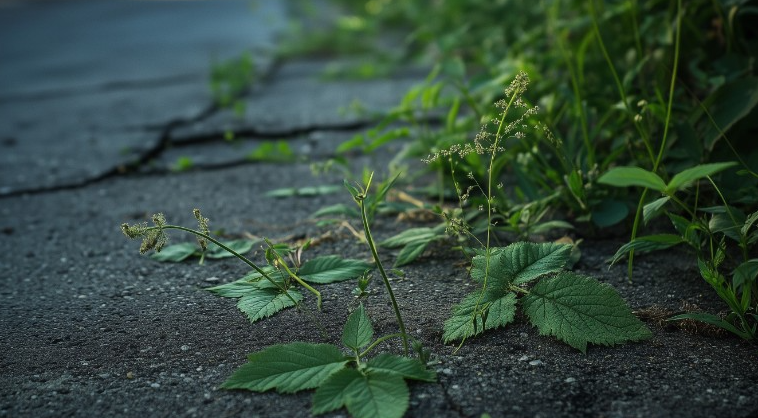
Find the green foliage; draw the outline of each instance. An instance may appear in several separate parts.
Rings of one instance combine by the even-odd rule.
[[[318,415],[345,407],[349,413],[357,418],[399,418],[404,415],[409,403],[409,392],[405,379],[436,382],[436,375],[417,359],[384,353],[365,361],[364,357],[381,339],[372,343],[373,329],[362,303],[349,317],[343,330],[342,342],[355,356],[344,356],[338,347],[328,344],[294,343],[272,346],[248,356],[248,362],[238,369],[221,387],[228,389],[244,389],[260,392],[274,389],[281,393],[291,393],[303,390],[317,388],[313,398],[312,414]]]
[[[318,186],[310,186],[298,188],[281,188],[272,190],[264,194],[268,197],[280,198],[298,196],[307,197],[331,194],[339,192],[343,190],[342,185],[322,185]]]
[[[149,255],[152,259],[163,262],[180,262],[192,257],[215,259],[232,257],[235,256],[216,244],[209,244],[205,252],[195,244],[191,243],[182,243],[167,246],[160,251]],[[237,239],[239,240],[224,241],[223,244],[228,247],[241,254],[244,254],[250,251],[257,242],[245,239]]]
[[[449,237],[444,232],[445,225],[443,224],[433,228],[424,227],[422,228],[411,228],[385,240],[378,245],[388,248],[401,248],[395,260],[394,266],[399,267],[411,263],[421,256],[430,243],[446,239]]]
[[[569,272],[563,272],[556,276],[538,282],[523,299],[524,310],[532,322],[543,335],[552,335],[585,353],[588,343],[610,345],[633,341],[638,341],[651,338],[652,334],[639,319],[635,317],[615,290],[609,286],[599,283],[594,279]]]
[[[226,108],[231,106],[238,115],[243,114],[245,109],[244,102],[238,99],[242,94],[248,90],[254,81],[257,74],[255,63],[251,55],[247,53],[237,58],[215,64],[211,69],[210,80],[210,85],[211,91],[214,101],[218,106]]]
[[[522,303],[525,313],[543,335],[552,335],[585,353],[588,343],[609,345],[651,338],[652,334],[632,313],[617,293],[610,287],[588,277],[562,271],[571,254],[571,245],[525,243],[521,242],[504,247],[491,248],[489,255],[481,254],[474,257],[471,270],[472,279],[482,284],[482,289],[468,295],[458,304],[454,306],[452,316],[445,322],[443,338],[446,343],[456,340],[463,340],[482,333],[487,330],[505,326],[514,320],[518,301]],[[521,287],[537,281],[529,291]],[[518,300],[518,294],[525,294]],[[552,277],[539,279],[548,275]]]
[[[282,140],[283,141],[264,141],[254,150],[247,155],[247,159],[251,161],[262,162],[278,162],[276,163],[292,162],[296,160],[296,155],[287,142]]]
[[[343,259],[338,256],[321,256],[307,261],[293,271],[275,267],[276,263],[261,269],[273,280],[281,286],[277,286],[267,279],[259,271],[253,271],[245,276],[231,283],[210,287],[205,289],[221,297],[240,298],[237,305],[240,311],[246,314],[252,323],[290,307],[296,306],[302,299],[302,294],[293,288],[297,282],[293,283],[290,272],[302,282],[316,284],[328,284],[352,279],[359,277],[374,266],[359,260]],[[272,260],[283,260],[281,251]],[[287,289],[286,294],[281,289]]]

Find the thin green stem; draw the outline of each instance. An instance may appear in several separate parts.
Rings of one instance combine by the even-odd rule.
[[[682,13],[682,0],[677,0],[677,18],[674,56],[674,60],[669,90],[669,95],[667,107],[667,111],[664,128],[664,132],[658,154],[653,167],[653,172],[656,172],[662,160],[663,154],[665,150],[667,141],[667,136],[669,131],[674,95],[675,86],[676,82],[680,52],[680,48]]]
[[[367,242],[389,295],[398,323],[403,342],[405,356],[409,356],[409,350],[408,339],[405,326],[393,291],[388,277],[379,257],[374,241],[371,234],[365,207],[364,199],[360,199],[361,215]]]
[[[658,154],[654,161],[653,172],[657,171],[661,161],[665,149],[670,123],[676,78],[678,66],[680,46],[682,13],[681,0],[677,0],[677,23],[675,43],[674,64],[672,71],[667,109],[664,132]],[[640,216],[648,190],[644,189],[640,198],[635,216],[631,237],[631,241],[635,240],[639,224]],[[633,269],[634,249],[629,251],[628,262],[628,278],[631,283]],[[594,4],[594,0],[590,2]]]
[[[590,0],[589,4],[594,32],[602,53],[611,72],[617,88],[628,114],[633,117],[633,112],[630,106],[621,81],[605,45],[599,28],[597,14],[595,7],[594,0]],[[655,161],[652,145],[650,143],[649,139],[638,122],[633,119],[634,125],[642,139],[651,162]]]
[[[393,338],[402,337],[408,337],[401,333],[394,334],[390,334],[377,339],[362,352],[357,354],[359,359],[364,357],[372,350],[378,345],[385,341]]]
[[[204,238],[230,253],[251,267],[289,297],[296,304],[298,303],[289,295],[285,286],[271,278],[268,273],[267,273],[250,260],[224,244],[220,241],[207,234],[201,232],[190,228],[176,225],[165,225],[160,229],[175,229],[190,233]],[[160,227],[152,227],[149,229],[157,229]]]

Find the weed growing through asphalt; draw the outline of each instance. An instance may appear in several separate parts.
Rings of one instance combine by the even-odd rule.
[[[349,354],[334,345],[299,342],[274,345],[248,356],[248,361],[222,384],[224,389],[243,389],[260,392],[274,389],[281,393],[291,393],[308,389],[316,389],[313,399],[312,414],[318,415],[345,407],[356,418],[401,418],[409,406],[409,390],[405,380],[436,382],[436,373],[426,368],[430,355],[420,342],[411,338],[406,331],[401,312],[387,274],[380,259],[370,230],[368,205],[372,174],[364,185],[352,186],[347,180],[344,184],[359,207],[366,241],[378,269],[396,316],[399,332],[374,339],[373,327],[362,303],[349,316],[342,333],[342,342]],[[186,243],[168,247],[167,230],[175,229],[194,234],[197,238],[201,253],[223,250],[243,261],[254,270],[237,281],[207,289],[222,297],[239,298],[238,306],[253,323],[288,307],[301,306],[303,296],[295,287],[295,282],[317,296],[317,307],[321,309],[321,294],[307,283],[329,283],[358,277],[358,297],[365,298],[369,294],[366,290],[372,265],[358,260],[343,259],[336,256],[318,257],[301,263],[301,257],[308,244],[297,249],[265,240],[267,266],[261,268],[239,252],[249,251],[249,247],[235,248],[214,238],[210,232],[207,219],[195,208],[194,215],[198,222],[198,230],[169,224],[162,214],[154,214],[152,227],[146,223],[122,224],[121,230],[129,238],[142,240],[141,253],[170,250],[171,255],[163,261],[175,261],[187,255]],[[401,339],[404,356],[387,353],[369,356],[381,343],[393,339]],[[411,354],[411,346],[416,354],[415,358]]]
[[[526,104],[523,98],[530,80],[525,73],[519,73],[504,93],[506,97],[495,104],[500,110],[491,133],[489,124],[485,124],[472,143],[453,147],[430,156],[426,162],[446,157],[454,167],[455,159],[463,159],[472,154],[486,157],[489,162],[485,185],[475,183],[464,191],[455,183],[460,196],[462,212],[469,209],[466,205],[472,193],[483,193],[486,205],[479,205],[478,210],[486,220],[485,238],[481,241],[464,218],[447,215],[449,231],[469,237],[478,243],[470,272],[471,277],[479,286],[478,290],[468,295],[454,307],[452,317],[445,322],[443,336],[444,342],[461,341],[490,329],[506,326],[515,319],[517,303],[521,304],[530,321],[545,335],[551,335],[584,352],[588,343],[609,345],[650,338],[652,334],[642,322],[635,317],[615,290],[589,277],[564,271],[571,255],[572,246],[564,244],[518,242],[505,247],[493,246],[497,197],[494,193],[498,179],[492,175],[498,154],[504,151],[502,145],[508,136],[522,137],[526,134],[521,130],[525,118],[535,113],[537,109]],[[507,120],[512,107],[524,109],[520,116]]]
[[[261,267],[242,254],[251,250],[253,244],[249,241],[239,241],[223,242],[212,236],[208,228],[208,219],[203,216],[197,208],[193,212],[198,222],[198,230],[181,226],[167,224],[164,215],[159,213],[153,216],[153,226],[143,223],[133,225],[123,224],[121,229],[128,238],[143,240],[139,251],[143,254],[151,250],[155,251],[152,258],[162,261],[180,261],[188,257],[199,253],[201,258],[222,258],[224,253],[237,258],[253,269],[250,273],[234,282],[206,289],[219,296],[239,299],[238,307],[253,323],[290,307],[300,307],[304,295],[297,289],[298,285],[313,294],[317,300],[317,308],[321,309],[322,294],[311,285],[318,284],[327,284],[352,279],[360,276],[373,266],[360,260],[346,259],[336,256],[321,256],[302,262],[301,255],[308,245],[298,248],[292,248],[265,240],[267,265]],[[167,246],[168,238],[166,231],[173,229],[187,232],[196,236],[200,249],[187,243]]]
[[[631,241],[620,248],[610,262],[615,263],[633,251],[646,252],[666,249],[681,244],[687,245],[695,251],[698,267],[702,277],[729,308],[730,312],[726,317],[705,313],[690,313],[674,316],[672,320],[692,319],[715,325],[748,340],[755,340],[758,334],[758,258],[750,258],[750,251],[758,241],[758,211],[747,215],[737,208],[728,204],[711,176],[736,166],[733,162],[698,165],[679,172],[667,183],[654,172],[635,167],[618,167],[608,172],[599,179],[601,183],[619,187],[638,186],[658,193],[662,196],[644,205],[639,213],[645,224],[657,217],[664,215],[668,217],[676,232],[633,237]],[[699,194],[705,191],[699,184],[704,179],[722,200],[722,205],[700,208],[697,204]],[[696,185],[695,204],[686,203],[687,190]],[[731,280],[724,275],[724,265],[732,266]],[[677,211],[684,211],[688,216],[680,216]]]

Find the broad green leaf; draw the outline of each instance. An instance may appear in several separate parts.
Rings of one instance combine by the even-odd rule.
[[[648,252],[666,249],[682,243],[686,242],[681,236],[672,234],[657,234],[659,235],[654,235],[639,237],[620,247],[611,259],[610,264],[612,265],[622,259],[632,250],[638,253]]]
[[[236,298],[242,297],[258,289],[271,288],[277,287],[259,273],[255,271],[233,282],[216,286],[210,287],[203,289],[213,293],[221,297]],[[272,267],[267,266],[262,269],[273,279],[283,283],[283,277],[279,271]]]
[[[221,243],[240,254],[244,254],[250,251],[253,247],[256,241],[245,239],[240,239],[223,242]],[[212,243],[208,243],[208,249],[206,253],[206,258],[215,259],[233,257],[233,254]]]
[[[481,290],[469,294],[458,304],[454,306],[452,316],[444,322],[443,339],[446,344],[455,340],[462,340],[480,334],[486,329],[493,329],[507,324],[514,321],[516,298],[514,293],[489,289],[482,294]],[[486,321],[483,325],[483,316],[486,316]]]
[[[310,216],[314,218],[329,216],[345,216],[355,218],[360,218],[360,212],[354,207],[339,203],[341,204],[337,204],[324,207],[318,210]],[[358,192],[354,187],[353,189],[357,194]]]
[[[662,207],[670,200],[670,196],[665,196],[645,205],[643,208],[643,218],[645,225],[652,219],[660,213]]]
[[[430,382],[437,382],[436,374],[434,371],[427,369],[425,365],[415,358],[410,358],[386,353],[382,353],[368,361],[367,365],[369,374],[373,371],[380,371],[388,373],[394,373],[401,376],[405,379],[409,379]]]
[[[269,197],[279,198],[297,196],[308,196],[306,197],[337,193],[343,190],[342,185],[321,185],[317,186],[310,186],[298,188],[281,188],[272,190],[264,194]]]
[[[298,292],[294,290],[288,290],[289,297],[276,288],[264,288],[255,290],[247,294],[240,299],[237,306],[239,310],[246,314],[251,322],[255,322],[259,320],[272,315],[282,310],[293,306],[302,300],[302,295]]]
[[[596,225],[602,228],[608,227],[617,224],[626,218],[629,212],[628,206],[623,202],[612,199],[606,199],[591,208],[591,221]]]
[[[353,381],[348,388],[345,395],[345,402],[348,412],[356,418],[401,418],[407,410],[409,402],[409,390],[401,375],[391,373],[373,372]]]
[[[703,143],[707,150],[711,151],[718,139],[736,123],[748,115],[758,104],[758,78],[752,77],[744,77],[723,85],[703,102],[703,106],[708,109],[713,120],[705,116],[701,118],[704,124]]]
[[[599,183],[619,187],[639,186],[662,192],[666,189],[666,183],[656,174],[638,167],[616,167],[603,174],[598,180]]]
[[[352,279],[360,276],[367,270],[371,269],[373,265],[363,261],[354,259],[344,259],[335,255],[314,258],[304,263],[298,271],[298,276],[304,280],[313,283],[324,284],[337,282]]]
[[[532,322],[540,331],[541,335],[552,335],[585,353],[588,343],[610,345],[647,339],[653,335],[640,320],[636,318],[623,300],[613,288],[594,279],[569,272],[563,272],[554,277],[539,281],[522,300],[524,310]]]
[[[699,165],[682,171],[674,176],[666,187],[664,193],[670,195],[687,187],[694,181],[710,176],[733,166],[737,164],[734,162],[727,162],[723,163],[715,163]]]
[[[354,381],[363,378],[363,374],[357,370],[352,368],[345,368],[335,372],[326,379],[317,389],[313,397],[312,414],[317,415],[336,410],[344,406],[345,402],[345,397],[347,390]]]
[[[199,249],[196,243],[181,243],[180,244],[170,245],[163,248],[160,252],[156,252],[150,255],[152,259],[163,262],[179,262],[188,258],[200,250]]]
[[[342,341],[344,345],[354,350],[358,350],[368,345],[371,341],[373,337],[373,328],[369,318],[365,311],[364,306],[360,304],[359,308],[351,313],[343,329]]]
[[[570,256],[572,246],[567,244],[545,243],[517,242],[504,247],[493,248],[491,251],[488,276],[488,286],[500,286],[505,287],[512,283],[516,285],[526,283],[537,278],[542,275],[561,270],[566,264]],[[486,255],[478,255],[473,258],[472,263],[471,275],[473,279],[480,282],[484,281],[487,266]]]
[[[275,389],[281,393],[291,393],[320,386],[331,374],[345,367],[348,361],[337,347],[329,344],[315,344],[300,342],[286,344],[274,345],[248,356],[248,362],[242,366],[220,386],[226,389],[244,389],[260,392]]]

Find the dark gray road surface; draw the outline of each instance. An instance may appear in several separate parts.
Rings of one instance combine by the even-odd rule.
[[[311,251],[311,256],[331,254],[368,259],[368,251],[342,228],[318,228],[308,216],[319,207],[349,200],[345,193],[318,197],[267,198],[262,195],[273,188],[342,183],[339,176],[312,177],[308,163],[327,157],[335,145],[361,131],[366,116],[338,112],[357,98],[378,111],[397,101],[414,76],[366,82],[320,81],[321,61],[270,63],[276,31],[287,25],[281,2],[260,2],[254,11],[244,2],[20,3],[0,5],[0,279],[0,417],[308,417],[311,393],[286,396],[217,390],[220,383],[245,361],[246,354],[275,343],[322,340],[309,318],[291,310],[251,326],[232,301],[215,297],[200,288],[239,278],[247,269],[232,260],[164,265],[137,254],[138,243],[126,240],[118,229],[120,223],[140,221],[162,210],[171,223],[193,225],[192,208],[201,207],[214,229],[289,241],[330,235]],[[542,337],[520,317],[513,326],[470,341],[458,352],[440,343],[442,325],[452,305],[471,289],[458,254],[440,245],[406,270],[406,279],[394,283],[409,329],[436,354],[439,384],[412,384],[410,417],[479,417],[484,411],[495,417],[740,417],[758,416],[758,348],[735,338],[691,333],[646,318],[655,335],[651,341],[611,348],[591,346],[586,356],[550,338]],[[624,238],[608,241],[586,240],[578,269],[616,287],[636,310],[657,307],[677,312],[685,301],[714,311],[722,308],[699,278],[690,255],[676,252],[639,259],[634,283],[627,282],[623,265],[608,269],[605,262]],[[207,74],[213,60],[226,58],[251,50],[267,76],[246,95],[247,113],[243,120],[213,106],[207,88]],[[320,287],[326,299],[319,318],[336,344],[352,299],[353,282]],[[305,161],[291,164],[245,163],[245,154],[271,139],[285,139]],[[395,332],[393,317],[381,288],[376,283],[367,307],[378,334]],[[374,231],[379,239],[418,224],[379,217]],[[166,170],[181,156],[191,157],[198,169],[178,174]],[[387,159],[356,157],[354,164],[381,170]],[[138,171],[119,176],[119,166],[142,160]],[[228,128],[239,133],[233,145],[221,139]],[[175,242],[189,239],[174,233]],[[328,417],[346,416],[343,410]]]

